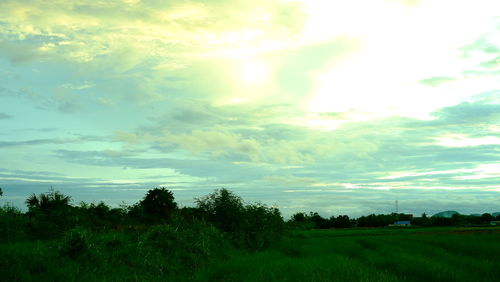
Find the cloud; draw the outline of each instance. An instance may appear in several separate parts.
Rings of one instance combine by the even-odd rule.
[[[50,2],[30,1],[21,3],[6,0],[0,6],[4,12],[0,18],[2,22],[0,32],[12,39],[16,38],[22,41],[40,38],[49,39],[44,48],[54,50],[53,54],[60,54],[66,58],[80,62],[92,61],[116,52],[123,52],[122,45],[134,46],[134,50],[150,50],[141,57],[162,56],[173,52],[182,55],[192,56],[198,52],[205,50],[207,46],[214,47],[218,46],[239,48],[250,43],[259,44],[269,41],[287,40],[300,30],[306,17],[300,4],[291,2],[259,1],[258,5],[244,1],[194,1],[170,2],[146,1],[127,6],[120,2],[98,3],[91,3],[87,1],[54,1]],[[119,68],[123,71],[136,63],[128,64],[126,59]],[[27,56],[24,60],[41,55],[35,52],[32,56]],[[235,35],[241,43],[235,43]],[[122,54],[121,58],[131,58]],[[154,48],[146,48],[145,44]]]
[[[494,58],[487,61],[482,62],[479,66],[488,69],[494,69],[500,67],[500,56],[498,56]]]
[[[5,119],[10,119],[14,117],[8,114],[2,113],[0,111],[0,120]]]
[[[430,86],[437,86],[445,83],[454,81],[456,79],[449,77],[432,77],[426,79],[420,80],[420,83]]]
[[[82,136],[75,138],[59,138],[41,139],[37,139],[18,141],[0,141],[0,148],[14,147],[29,146],[38,146],[55,144],[56,145],[64,144],[79,143],[84,143],[94,141],[103,141],[103,137],[93,136]]]
[[[163,178],[168,177],[174,183],[181,185],[189,184],[191,188],[207,185],[221,185],[230,184],[232,185],[252,183],[255,178],[259,179],[266,174],[267,168],[247,163],[238,163],[198,158],[189,158],[177,155],[177,157],[170,155],[156,153],[153,158],[144,156],[144,152],[131,152],[133,154],[116,152],[111,156],[108,151],[87,151],[65,150],[56,150],[52,153],[58,158],[70,163],[81,164],[96,167],[115,167],[127,169],[139,169],[143,171],[161,169],[165,171]],[[180,174],[169,176],[165,170],[172,169]]]
[[[229,154],[233,153],[240,154],[250,157],[251,160],[258,160],[258,156],[260,151],[260,147],[256,140],[248,139],[244,139],[236,134],[226,132],[210,131],[203,131],[197,130],[188,134],[184,134],[169,136],[165,137],[165,141],[175,144],[191,152],[196,153],[202,152],[211,154],[217,157],[217,156]]]
[[[500,47],[496,44],[489,40],[494,36],[490,36],[490,34],[487,34],[478,39],[474,42],[470,44],[465,46],[461,49],[465,54],[469,54],[473,52],[481,52],[489,54],[496,54],[500,53]]]
[[[472,124],[491,123],[496,121],[500,121],[500,103],[491,103],[488,101],[482,101],[478,102],[466,102],[456,105],[449,107],[443,108],[433,113],[433,115],[438,117],[440,121],[444,121],[448,124]],[[492,97],[499,94],[497,93],[491,93]]]

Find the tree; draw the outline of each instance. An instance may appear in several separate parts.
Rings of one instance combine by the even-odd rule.
[[[353,223],[351,219],[346,215],[339,215],[336,219],[335,216],[330,217],[330,220],[329,220],[332,227],[339,228],[347,228],[353,226]]]
[[[261,203],[249,204],[244,204],[241,198],[225,188],[222,188],[204,197],[196,199],[197,208],[201,214],[203,219],[211,223],[222,231],[230,238],[235,245],[254,250],[260,249],[269,246],[271,242],[279,239],[283,233],[284,227],[283,219],[278,209],[273,207],[269,207]]]
[[[243,239],[243,245],[254,250],[261,249],[269,246],[272,242],[281,238],[284,230],[284,221],[278,208],[270,207],[260,203],[255,204],[249,204],[245,206],[244,211],[243,220],[240,239]]]
[[[0,196],[3,196],[3,192],[1,186],[0,189]]]
[[[177,204],[175,203],[173,193],[164,187],[160,187],[149,190],[143,200],[138,204],[143,207],[145,213],[159,218],[165,219],[169,218],[173,211],[177,209]]]
[[[299,222],[305,222],[307,220],[306,215],[302,212],[298,212],[292,215],[292,221]]]
[[[481,223],[488,223],[494,219],[496,218],[491,215],[492,214],[487,213],[483,213],[480,217]]]
[[[70,228],[75,224],[75,220],[72,206],[69,204],[72,198],[52,189],[46,193],[42,193],[38,195],[33,194],[26,199],[26,203],[29,209],[28,215],[30,220],[29,224],[32,234],[37,237],[48,238],[62,234],[66,230]]]
[[[63,194],[58,191],[52,189],[46,193],[42,193],[37,196],[36,194],[33,194],[25,201],[31,211],[35,210],[39,210],[43,212],[47,212],[51,211],[64,209],[70,207],[69,203],[71,202],[71,197]]]
[[[221,188],[208,195],[201,198],[195,199],[197,206],[201,211],[205,219],[213,223],[223,231],[230,232],[237,230],[241,224],[242,215],[244,210],[243,202],[241,198],[225,188]]]

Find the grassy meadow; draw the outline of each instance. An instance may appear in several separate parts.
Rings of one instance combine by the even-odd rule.
[[[373,228],[375,229],[317,230],[295,232],[287,237],[275,248],[261,252],[238,256],[211,266],[196,273],[195,278],[200,281],[368,281],[497,281],[500,276],[500,228],[434,228],[412,229],[395,229]]]
[[[500,228],[459,228],[453,227],[396,229],[380,228],[327,230],[291,231],[273,246],[259,251],[251,251],[235,248],[225,243],[216,231],[208,227],[195,232],[181,231],[182,235],[192,238],[173,238],[173,230],[160,226],[143,234],[135,231],[94,234],[79,230],[74,230],[59,240],[49,240],[0,244],[0,275],[3,281],[224,281],[497,281],[500,276]],[[209,241],[213,246],[204,246],[203,238],[212,237]]]

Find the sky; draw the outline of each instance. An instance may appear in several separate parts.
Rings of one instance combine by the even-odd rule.
[[[180,206],[192,206],[195,199],[222,187],[233,191],[245,200],[279,207],[285,217],[299,211],[315,211],[324,216],[344,214],[352,216],[394,212],[397,199],[400,212],[418,214],[454,210],[465,213],[500,212],[500,3],[496,0],[353,0],[349,1],[319,0],[175,0],[124,0],[120,1],[74,0],[1,0],[0,5],[0,186],[5,193],[0,202],[21,206],[29,194],[46,192],[51,187],[71,196],[74,203],[103,201],[113,206],[136,203],[150,189],[161,186],[171,189]]]

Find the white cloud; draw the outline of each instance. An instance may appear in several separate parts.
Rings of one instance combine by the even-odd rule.
[[[492,136],[478,137],[474,138],[463,134],[451,134],[435,138],[437,142],[435,143],[444,147],[468,147],[472,146],[495,145],[500,145],[500,137]]]

